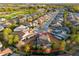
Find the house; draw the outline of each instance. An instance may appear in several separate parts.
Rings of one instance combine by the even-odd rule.
[[[12,23],[7,21],[6,21],[5,25],[8,26],[8,25],[12,25]]]
[[[44,16],[41,16],[40,19],[43,20],[45,19]]]
[[[53,24],[51,22],[50,26],[55,27],[62,27],[62,24],[58,22],[57,22]]]
[[[9,48],[7,48],[5,49],[0,52],[0,56],[6,55],[7,54],[12,54],[14,52]]]
[[[27,18],[24,16],[21,18],[19,18],[19,23],[23,23],[21,24],[26,23]]]
[[[75,19],[75,21],[71,21],[71,22],[74,26],[78,26],[79,25],[79,21],[78,23]]]
[[[43,15],[45,16],[40,16],[42,17],[38,18],[38,24],[41,25],[42,24],[49,19],[49,16],[47,15]]]
[[[16,16],[11,19],[14,20],[15,23],[19,23],[19,18]]]
[[[34,22],[33,22],[32,26],[36,27],[38,24]]]
[[[33,20],[32,16],[29,16],[28,18],[28,22],[32,22]]]
[[[29,29],[24,29],[27,27],[23,26],[22,27],[17,29],[17,28],[13,31],[15,31],[15,35],[16,33],[22,41],[23,40],[27,38],[28,36],[29,35],[34,34],[34,30],[32,29],[33,30]]]
[[[4,23],[6,20],[5,18],[0,18],[0,24]]]
[[[27,20],[30,15],[29,14],[25,14],[27,15],[24,15],[25,20]]]
[[[20,40],[22,40],[24,35],[26,34],[20,31],[14,33],[17,34],[19,36]]]
[[[54,49],[59,49],[60,47],[60,43],[61,41],[57,39],[59,38],[57,38],[53,35],[51,33],[47,33],[48,40],[50,40],[50,42],[56,44],[58,46]]]
[[[38,17],[37,13],[32,13],[34,14],[29,15],[33,17],[33,19],[36,19]]]
[[[44,18],[49,19],[50,17],[50,16],[46,14],[45,16],[44,14]]]
[[[21,40],[25,39],[24,36],[25,38],[25,33],[21,31],[16,31],[18,32],[15,32],[19,37]]]
[[[25,42],[21,40],[16,44],[17,49],[18,48],[19,49],[25,45]]]
[[[62,27],[62,29],[68,33],[70,33],[70,29],[69,28],[65,26],[66,27]]]
[[[36,39],[36,35],[34,33],[33,35],[30,35],[29,34],[28,39],[24,40],[20,40],[16,45],[17,48],[21,50],[23,46],[25,46],[27,44],[31,44],[31,47],[33,45],[33,41]]]
[[[57,15],[52,22],[51,21],[50,27],[62,27],[63,19],[63,15],[61,18],[60,15]]]
[[[79,19],[79,13],[75,13],[74,16],[78,21]]]
[[[67,18],[68,18],[68,22],[69,21],[73,24],[71,25],[78,26],[79,25],[79,21],[75,19],[79,19],[75,16],[74,17],[72,13],[70,13]]]
[[[43,47],[46,46],[46,48],[49,46],[47,45],[51,43],[48,41],[48,37],[46,35],[42,34],[38,34],[38,37],[33,41],[33,45],[34,44],[37,46]]]
[[[0,18],[0,22],[6,21],[6,19],[4,18]]]
[[[67,39],[69,36],[68,32],[69,33],[70,32],[68,28],[67,29],[63,27],[64,28],[60,27],[62,28],[57,28],[52,31],[52,34],[57,38],[61,40],[63,39]]]
[[[40,8],[39,10],[38,8],[38,12],[44,12],[46,10],[44,8]]]
[[[0,53],[3,49],[3,45],[1,41],[0,44]]]
[[[60,41],[58,40],[53,36],[49,33],[43,32],[45,33],[39,33],[37,38],[35,39],[34,44],[38,46],[46,49],[47,48],[51,48],[51,43],[55,43],[59,46],[60,45]]]
[[[16,20],[12,19],[7,21],[12,24],[16,24],[17,23]]]
[[[0,49],[1,47],[2,49],[3,45],[0,41]]]
[[[1,32],[4,28],[4,27],[0,25],[0,30]]]
[[[27,38],[31,35],[33,35],[28,31],[27,30],[23,36],[22,40],[26,39]]]
[[[19,15],[18,17],[14,18],[13,18],[16,22],[21,24],[26,23],[27,19],[27,15]]]
[[[14,31],[21,31],[27,28],[25,27],[27,26],[21,25],[20,26],[15,28]]]
[[[59,18],[58,21],[58,22],[62,23],[64,21],[63,18]]]
[[[38,15],[34,15],[34,17],[32,18],[37,19],[38,17]]]
[[[5,28],[8,26],[5,24],[0,24],[0,26],[4,27]]]
[[[38,24],[41,24],[45,21],[43,19],[39,18],[38,20]]]

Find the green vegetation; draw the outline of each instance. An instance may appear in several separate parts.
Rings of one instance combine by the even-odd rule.
[[[19,36],[18,35],[14,35],[12,34],[12,30],[9,28],[5,28],[3,32],[3,35],[5,39],[8,43],[9,45],[10,43],[10,45],[18,42],[19,40]]]
[[[52,50],[53,48],[54,50],[59,48],[59,45],[55,43],[50,43],[52,44],[51,46]]]
[[[62,40],[60,44],[60,50],[65,50],[66,46],[66,44],[65,40]]]
[[[21,11],[18,11],[11,13],[7,15],[0,15],[0,19],[1,18],[11,19],[16,16],[28,14],[33,14],[31,13],[38,12],[34,9],[27,9],[24,11],[25,10]]]
[[[29,55],[31,53],[30,48],[31,48],[29,44],[28,44],[24,46],[24,50],[26,53],[26,55]]]
[[[52,5],[49,4],[44,6],[39,5],[31,6],[22,5],[18,4],[20,5],[15,5],[15,8],[14,5],[10,4],[7,5],[11,7],[0,8],[1,15],[0,13],[0,18],[4,18],[8,19],[3,23],[3,25],[5,24],[6,26],[4,30],[0,32],[0,40],[3,44],[3,47],[6,48],[10,46],[15,47],[17,48],[14,49],[15,53],[22,52],[23,52],[27,55],[35,54],[36,55],[54,55],[54,53],[51,53],[51,50],[57,50],[57,53],[62,54],[65,52],[63,51],[69,51],[67,52],[72,51],[74,51],[74,48],[72,48],[79,45],[79,31],[78,33],[79,29],[79,26],[73,26],[71,22],[67,20],[69,19],[67,18],[69,13],[69,12],[73,12],[69,10],[73,10],[74,12],[78,12],[79,10],[79,6],[71,5],[70,4],[66,5],[66,4],[62,6],[63,5],[54,5],[50,4]],[[35,30],[38,30],[38,28],[36,29],[36,27],[34,26],[29,26],[29,23],[32,23],[33,25],[33,21],[38,19],[40,17],[46,14],[51,11],[51,12],[55,12],[53,10],[57,9],[55,10],[57,11],[58,9],[59,7],[59,11],[64,12],[64,16],[63,14],[64,20],[64,25],[62,26],[65,26],[69,28],[70,29],[70,33],[67,33],[70,35],[67,40],[63,39],[64,40],[58,40],[60,41],[56,40],[59,42],[55,42],[51,43],[51,47],[47,48],[47,46],[42,46],[43,44],[40,46],[27,44],[26,41],[31,40],[29,39],[28,39],[25,41],[20,39],[20,38],[13,30],[20,25],[23,25],[29,27],[30,30],[33,29],[31,30],[35,29],[33,30],[37,29]],[[28,14],[30,15],[26,18],[23,16],[26,16]],[[23,33],[26,32],[26,29],[22,31]],[[30,51],[33,50],[38,50],[34,52],[32,52]],[[36,12],[36,15],[33,16],[33,14],[35,14]],[[37,20],[36,23],[39,23]],[[41,25],[39,26],[38,27],[39,27],[43,26]],[[41,11],[40,11],[38,10],[42,9]],[[42,52],[39,50],[43,50]],[[64,9],[64,11],[61,10]],[[44,21],[47,22],[47,20]],[[43,10],[44,8],[44,11],[42,11]],[[15,21],[10,21],[13,20]],[[16,16],[16,20],[15,18]],[[61,16],[60,18],[62,18]],[[30,32],[32,31],[28,31]],[[7,23],[9,24],[6,24]],[[20,47],[17,47],[18,46]]]
[[[79,5],[72,6],[73,9],[75,12],[79,12]],[[75,6],[76,6],[76,7]]]

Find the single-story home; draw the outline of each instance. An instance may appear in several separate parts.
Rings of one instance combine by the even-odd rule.
[[[25,27],[27,26],[21,25],[20,26],[15,28],[14,31],[21,31],[27,28]]]
[[[0,30],[1,32],[4,28],[4,27],[0,25]]]
[[[57,38],[61,40],[63,39],[67,39],[69,36],[69,34],[67,34],[71,31],[67,28],[64,28],[60,27],[62,28],[57,29],[59,28],[54,29],[52,32],[53,35]]]
[[[14,52],[9,48],[7,48],[5,49],[0,52],[0,56],[7,55],[8,54],[12,54]]]

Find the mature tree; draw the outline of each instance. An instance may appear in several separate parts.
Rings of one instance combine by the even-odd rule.
[[[5,28],[3,32],[4,39],[9,43],[7,44],[11,44],[10,45],[19,41],[19,36],[18,35],[14,35],[12,34],[12,30],[9,28]]]
[[[62,40],[60,44],[60,50],[65,50],[66,44],[65,40]]]
[[[12,24],[7,27],[11,28],[13,30],[17,25],[18,24]]]
[[[19,36],[17,35],[15,35],[13,41],[14,39],[14,43],[18,42],[19,40]]]
[[[66,26],[71,28],[72,26],[71,22],[67,21],[65,22],[65,26]]]
[[[12,31],[10,28],[5,28],[3,32],[4,33],[10,34]]]
[[[75,5],[71,8],[76,12],[79,12],[79,5]],[[76,6],[76,7],[75,8],[75,6]]]
[[[71,34],[76,34],[77,32],[77,27],[72,27],[71,32],[73,33]]]
[[[59,47],[60,46],[56,43],[52,43],[51,48],[54,49],[58,49]]]
[[[71,37],[72,40],[78,43],[79,43],[79,34],[72,34]]]
[[[9,28],[5,28],[3,31],[3,35],[5,40],[7,41],[8,39],[9,34],[11,34],[12,30]]]
[[[9,35],[8,38],[8,44],[11,44],[9,45],[13,44],[13,35]]]
[[[28,53],[30,50],[30,45],[28,44],[26,45],[25,46],[24,51]]]

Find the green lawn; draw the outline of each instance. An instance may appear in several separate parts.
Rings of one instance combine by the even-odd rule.
[[[10,13],[12,14],[6,15],[0,15],[0,18],[4,18],[9,19],[14,18],[12,17],[20,15],[31,14],[37,12],[37,10],[33,9],[29,9],[25,10],[19,11],[17,13],[17,11]]]

